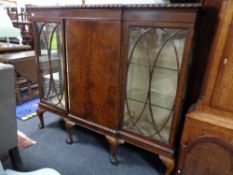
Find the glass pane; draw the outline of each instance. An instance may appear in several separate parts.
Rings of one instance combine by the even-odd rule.
[[[183,29],[159,28],[147,28],[133,27],[129,29],[129,48],[127,70],[128,68],[127,79],[127,88],[125,105],[124,128],[146,136],[148,136],[168,144],[171,127],[171,124],[173,113],[176,94],[180,68],[181,68],[184,48],[185,39],[187,34],[187,31]]]
[[[62,31],[61,24],[59,23],[37,23],[38,34],[39,40],[39,60],[40,80],[42,88],[43,99],[51,103],[52,104],[61,108],[65,108],[65,103],[64,80],[64,76],[63,72],[64,72],[62,43],[61,39]]]

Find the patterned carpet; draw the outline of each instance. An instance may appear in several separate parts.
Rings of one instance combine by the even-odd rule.
[[[37,107],[38,109],[38,105],[39,99],[37,98],[35,99],[34,99],[25,103],[21,104],[22,105],[17,105],[16,110],[16,115],[17,119],[23,120],[24,121],[34,117],[38,114],[36,114]]]

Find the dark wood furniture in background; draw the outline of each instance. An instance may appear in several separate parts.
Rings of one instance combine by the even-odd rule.
[[[14,27],[15,27],[19,28],[21,32],[22,40],[23,40],[22,43],[26,45],[30,45],[33,49],[34,48],[33,41],[34,43],[33,39],[32,26],[31,22],[26,20],[27,21],[12,21]]]
[[[9,17],[10,17],[14,27],[19,28],[21,32],[22,39],[23,41],[21,42],[25,45],[30,45],[32,48],[33,50],[34,46],[33,34],[32,26],[31,22],[28,20],[28,16],[29,17],[25,8],[21,8],[20,11],[21,12],[18,12],[17,8],[8,8],[7,10]],[[11,41],[14,42],[14,40]]]
[[[7,12],[11,20],[18,20],[18,13],[17,4],[15,4],[15,7],[9,7],[7,8]]]
[[[189,81],[187,87],[188,91],[187,92],[187,100],[185,101],[184,112],[185,113],[188,111],[189,107],[195,103],[196,103],[200,96],[201,92],[202,84],[206,83],[203,79],[209,59],[208,60],[209,57],[211,46],[213,42],[214,34],[216,30],[218,23],[218,16],[221,9],[222,4],[223,0],[202,0],[202,11],[201,20],[199,20],[198,25],[195,47],[193,53],[194,60],[193,60],[191,69],[190,70],[190,76]]]
[[[13,64],[16,71],[15,77],[16,83],[16,98],[17,104],[19,104],[36,97],[38,97],[38,87],[36,71],[37,69],[36,65],[35,52],[31,50],[31,46],[27,45],[22,45],[10,43],[10,44],[2,42],[0,42],[0,62],[8,63],[9,64]]]
[[[31,47],[27,45],[12,44],[12,43],[9,44],[4,42],[0,42],[0,54],[7,53],[15,52],[20,51],[24,51],[31,50]]]
[[[39,93],[37,79],[37,74],[36,69],[37,71],[36,62],[35,51],[23,51],[19,52],[15,52],[11,53],[0,54],[0,62],[1,62],[14,65],[15,73],[16,96],[16,100],[17,104],[21,104],[21,103],[32,99],[39,96]]]
[[[45,7],[27,6],[28,12],[32,15],[31,20],[33,24],[36,42],[40,91],[40,100],[38,114],[41,122],[39,127],[44,128],[43,113],[47,110],[63,116],[68,130],[69,135],[67,142],[72,143],[71,127],[76,124],[105,135],[112,148],[111,163],[117,163],[116,154],[117,146],[125,141],[157,154],[167,167],[165,174],[170,174],[173,169],[175,142],[179,126],[179,119],[185,95],[185,85],[187,81],[188,66],[190,59],[195,22],[200,4],[157,4],[145,5],[85,5],[69,7]]]
[[[208,136],[201,136],[199,137],[195,137],[197,138],[191,140],[188,144],[181,148],[182,149],[182,153],[180,156],[181,161],[179,163],[179,169],[177,173],[177,174],[190,175],[232,175],[233,173],[233,149],[232,144],[218,137]],[[182,174],[181,172],[182,169]]]
[[[207,70],[205,74],[204,82],[201,97],[198,101],[194,109],[193,109],[186,115],[184,129],[182,134],[181,143],[180,154],[178,163],[177,174],[188,174],[195,169],[194,173],[199,175],[214,174],[219,174],[228,175],[233,174],[233,156],[232,152],[233,148],[233,107],[232,98],[233,94],[232,87],[232,77],[233,73],[232,69],[233,57],[232,59],[233,41],[233,1],[222,1],[221,10],[218,16],[217,26],[211,47]],[[202,158],[199,156],[203,151]],[[218,162],[215,161],[217,158]]]

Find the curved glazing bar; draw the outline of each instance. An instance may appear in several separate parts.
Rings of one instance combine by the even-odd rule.
[[[63,64],[63,59],[61,35],[62,30],[61,28],[61,24],[59,23],[52,23],[38,22],[37,25],[38,31],[38,35],[39,41],[38,39],[39,53],[39,60],[40,80],[42,88],[43,100],[44,100],[56,106],[64,109],[65,107],[64,85]]]
[[[127,77],[127,90],[125,100],[125,105],[124,128],[145,136],[151,137],[166,143],[168,143],[171,128],[171,124],[175,102],[177,87],[179,79],[179,72],[181,67],[184,47],[185,40],[187,33],[187,31],[183,29],[159,28],[153,28],[131,27],[129,30],[129,46],[127,70],[128,70]]]

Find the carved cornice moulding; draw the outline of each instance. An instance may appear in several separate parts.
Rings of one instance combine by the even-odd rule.
[[[152,8],[150,9],[157,8],[199,8],[201,7],[201,3],[167,3],[163,4],[97,4],[79,5],[73,5],[49,6],[41,6],[31,5],[27,5],[27,8],[34,9],[39,9],[37,8],[44,9],[54,9],[52,8],[59,9],[75,8],[79,9],[92,8],[96,9],[101,8],[101,9],[106,8],[106,9],[111,8],[120,8],[124,9],[125,8],[129,9],[132,8],[132,9],[139,8]]]

